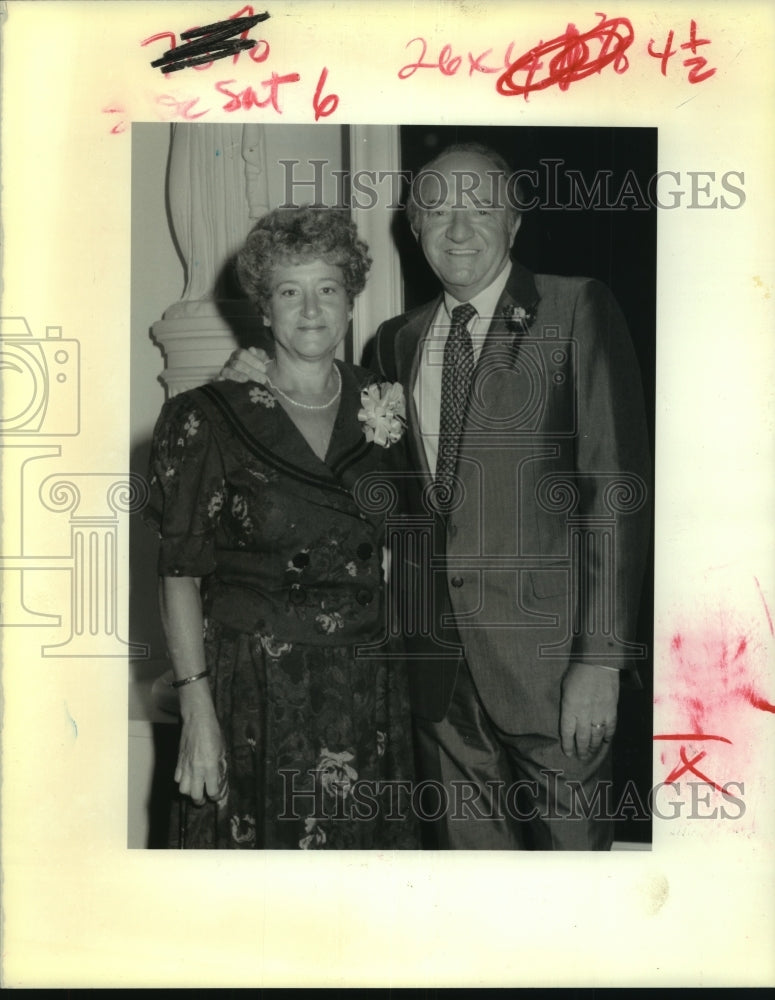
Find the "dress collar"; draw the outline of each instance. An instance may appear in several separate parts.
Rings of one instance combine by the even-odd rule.
[[[258,384],[223,382],[210,383],[197,390],[215,406],[224,422],[225,433],[234,435],[250,452],[280,473],[312,486],[340,492],[349,492],[357,476],[380,462],[379,448],[367,441],[358,417],[361,389],[374,378],[367,371],[335,361],[342,377],[342,391],[325,462],[316,455],[292,420],[269,390]]]

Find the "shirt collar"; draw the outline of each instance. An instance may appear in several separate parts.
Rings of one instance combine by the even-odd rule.
[[[478,317],[482,317],[488,320],[494,316],[498,302],[506,286],[511,270],[510,262],[506,265],[492,283],[468,301],[476,309]],[[451,319],[452,310],[461,303],[448,293],[444,292],[444,305],[448,315]]]

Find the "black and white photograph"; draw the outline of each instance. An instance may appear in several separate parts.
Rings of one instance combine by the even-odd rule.
[[[135,663],[130,733],[130,846],[188,848],[590,850],[647,847],[650,842],[653,445],[657,133],[655,129],[383,126],[137,125],[133,126],[133,415],[133,473],[147,476],[149,502],[141,517],[159,541],[160,613],[155,608],[153,544],[133,527],[130,640],[158,652]],[[463,356],[445,351],[457,307],[477,300],[475,364],[459,384]],[[337,314],[306,303],[307,276],[321,299],[340,291]],[[148,306],[182,291],[150,325]],[[292,323],[283,324],[283,299],[302,305]],[[151,423],[163,387],[168,401],[156,426]],[[148,626],[163,621],[163,642]]]

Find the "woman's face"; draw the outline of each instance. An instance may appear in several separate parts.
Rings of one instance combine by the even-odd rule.
[[[345,288],[343,272],[340,267],[320,260],[305,263],[277,265],[272,271],[271,294],[264,321],[267,326],[271,326],[278,358],[283,352],[294,359],[314,360],[333,358],[336,348],[345,336],[352,313]]]

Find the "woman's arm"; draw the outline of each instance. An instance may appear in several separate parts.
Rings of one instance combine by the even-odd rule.
[[[196,805],[204,804],[205,796],[224,804],[228,794],[225,748],[206,677],[178,688],[183,725],[175,778],[181,793],[190,796]],[[181,680],[206,670],[203,636],[203,619],[199,579],[192,577],[173,577],[161,576],[159,588],[161,618],[176,680]]]

